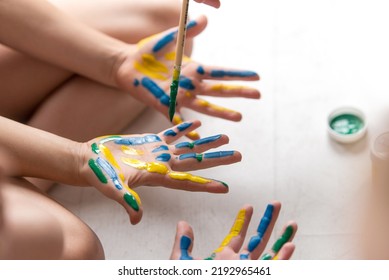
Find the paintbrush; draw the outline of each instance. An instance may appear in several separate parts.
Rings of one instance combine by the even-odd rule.
[[[182,5],[179,26],[177,38],[176,51],[175,63],[173,73],[173,77],[172,82],[170,88],[170,96],[169,113],[169,117],[172,122],[175,112],[176,106],[176,102],[178,90],[180,73],[185,43],[186,32],[188,15],[189,0],[183,0]]]

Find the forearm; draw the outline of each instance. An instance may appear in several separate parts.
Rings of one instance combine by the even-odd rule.
[[[88,77],[108,85],[116,85],[113,72],[116,64],[123,49],[126,48],[126,44],[97,31],[85,25],[79,21],[61,12],[49,3],[43,0],[0,0],[0,42],[20,51]]]
[[[21,176],[42,178],[64,183],[76,185],[85,185],[88,184],[80,178],[79,174],[82,164],[82,152],[83,144],[72,141],[47,132],[30,127],[0,116],[0,147],[6,151],[10,160],[7,164],[11,165],[11,176]]]

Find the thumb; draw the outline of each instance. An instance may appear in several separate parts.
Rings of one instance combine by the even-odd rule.
[[[177,225],[175,240],[170,258],[172,260],[193,260],[193,258],[191,254],[193,247],[194,236],[192,228],[188,223],[184,221],[180,221]]]

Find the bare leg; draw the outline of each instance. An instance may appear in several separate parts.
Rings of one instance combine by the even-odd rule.
[[[56,202],[49,198],[23,179],[10,179],[0,185],[1,200],[0,217],[1,215],[0,234],[0,259],[100,259],[104,258],[104,253],[100,241],[91,229],[79,219]]]
[[[90,26],[129,43],[136,43],[141,39],[176,25],[178,21],[180,4],[178,0],[150,0],[146,1],[130,0],[97,1],[89,0],[82,1],[70,0],[54,1],[59,8],[86,22]],[[20,121],[26,121],[46,98],[59,86],[68,80],[74,74],[46,63],[23,55],[4,46],[0,45],[0,115]]]

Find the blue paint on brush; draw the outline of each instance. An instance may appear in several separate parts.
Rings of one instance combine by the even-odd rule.
[[[182,236],[180,241],[180,245],[181,255],[180,260],[192,260],[194,259],[190,256],[189,255],[188,251],[190,247],[191,243],[191,239],[190,238],[186,236]]]
[[[143,137],[133,137],[123,138],[115,140],[115,144],[122,145],[142,145],[148,143],[161,142],[161,138],[156,135],[147,135]]]
[[[119,178],[116,172],[112,166],[109,162],[102,158],[98,157],[96,161],[97,163],[105,172],[111,179],[118,190],[122,190],[123,188],[123,187],[120,182]]]
[[[171,155],[167,153],[163,153],[156,157],[156,160],[164,162],[167,162],[171,159]]]
[[[162,104],[166,106],[169,106],[170,102],[170,97],[167,95],[166,94],[163,89],[160,88],[154,81],[147,77],[144,77],[141,82],[143,87],[145,88],[158,99],[159,99]]]
[[[211,72],[211,76],[213,77],[217,77],[221,78],[226,77],[243,77],[241,78],[248,77],[257,76],[257,73],[256,73],[252,71],[232,71],[216,70],[212,70]]]
[[[203,67],[201,66],[200,65],[197,69],[197,73],[198,73],[202,75],[206,74],[205,73],[205,71]]]
[[[175,131],[170,129],[171,130],[168,130],[165,132],[164,133],[165,136],[176,136],[177,134]]]
[[[251,252],[255,250],[261,242],[263,237],[265,234],[269,225],[270,225],[272,218],[274,209],[274,205],[269,204],[261,220],[257,229],[257,236],[253,236],[250,240],[248,247],[249,252]]]
[[[216,136],[212,136],[200,139],[193,142],[193,144],[197,146],[200,145],[207,144],[215,141],[221,138],[223,136],[221,135],[214,135]]]
[[[177,126],[177,129],[181,132],[187,129],[192,126],[193,123],[189,122],[185,123],[183,123]]]
[[[190,159],[194,158],[192,159],[197,159],[196,153],[186,153],[188,154],[183,154],[179,156],[180,161],[181,160]]]
[[[216,152],[206,153],[204,154],[204,158],[207,159],[220,158],[225,157],[232,156],[234,155],[234,151],[219,151],[221,152]]]
[[[184,76],[180,76],[179,82],[179,86],[182,88],[189,90],[194,90],[195,88],[194,83],[193,85],[192,80]]]
[[[240,260],[248,260],[249,258],[249,254],[240,254]]]
[[[188,148],[192,149],[194,145],[193,143],[187,142],[182,142],[175,145],[176,148]]]
[[[155,153],[163,151],[167,151],[169,150],[168,146],[164,145],[160,145],[162,146],[156,148],[151,152],[154,153]]]
[[[134,84],[135,87],[139,86],[140,83],[138,79],[135,79],[133,84]]]

